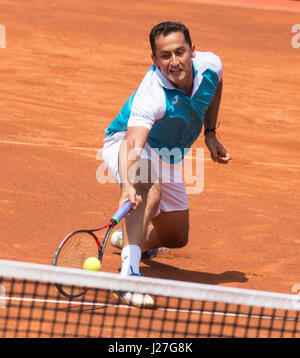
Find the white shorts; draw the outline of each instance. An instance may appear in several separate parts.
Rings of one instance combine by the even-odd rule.
[[[167,165],[168,170],[160,169],[166,165],[159,159],[157,154],[150,147],[147,142],[141,155],[141,158],[150,159],[159,176],[161,191],[161,197],[157,215],[162,211],[166,212],[187,210],[189,207],[185,186],[182,180],[181,173],[181,169],[182,163],[171,165]],[[104,143],[102,153],[103,160],[105,165],[116,182],[120,185],[120,178],[118,170],[118,160],[120,145],[126,135],[126,131],[116,132],[113,136],[104,139]]]

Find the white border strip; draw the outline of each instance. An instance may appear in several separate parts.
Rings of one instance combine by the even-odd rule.
[[[132,277],[124,278],[118,274],[103,272],[97,272],[78,269],[71,269],[46,265],[4,260],[0,260],[0,277],[7,277],[72,285],[90,286],[101,289],[128,291],[144,293],[149,293],[154,295],[206,301],[219,302],[252,306],[300,311],[300,295],[296,295],[238,288],[222,286],[218,286],[164,279]]]

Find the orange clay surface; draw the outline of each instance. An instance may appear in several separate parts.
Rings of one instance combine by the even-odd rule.
[[[105,130],[137,86],[152,63],[148,41],[149,30],[158,22],[172,20],[184,22],[189,28],[197,50],[214,52],[222,58],[224,69],[224,91],[219,116],[221,124],[218,130],[219,139],[230,152],[234,159],[226,166],[213,163],[205,149],[205,189],[200,195],[190,195],[190,238],[187,246],[141,264],[141,271],[147,276],[290,293],[294,284],[300,283],[299,255],[300,251],[300,125],[300,48],[292,48],[292,26],[300,22],[300,2],[279,0],[247,1],[180,1],[114,0],[106,1],[84,0],[43,1],[0,0],[0,23],[6,27],[6,48],[0,48],[0,165],[1,171],[0,194],[0,259],[50,264],[57,246],[67,233],[76,229],[97,227],[106,222],[117,207],[119,192],[116,183],[100,184],[96,179],[96,171],[102,160],[96,160],[97,151],[102,148]],[[116,272],[120,269],[120,254],[108,244],[103,263],[103,271]],[[202,134],[193,148],[206,148]]]

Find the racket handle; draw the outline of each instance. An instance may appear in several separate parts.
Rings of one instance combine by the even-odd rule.
[[[111,222],[112,222],[116,224],[120,222],[129,212],[131,209],[131,204],[129,200],[124,203],[123,204],[113,216],[112,215]]]

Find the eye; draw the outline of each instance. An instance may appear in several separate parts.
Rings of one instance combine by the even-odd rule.
[[[185,52],[185,50],[183,49],[179,49],[181,50],[177,50],[175,54],[177,55],[175,56],[182,56]]]
[[[171,55],[169,52],[163,52],[160,54],[160,58],[163,59],[169,59]]]

